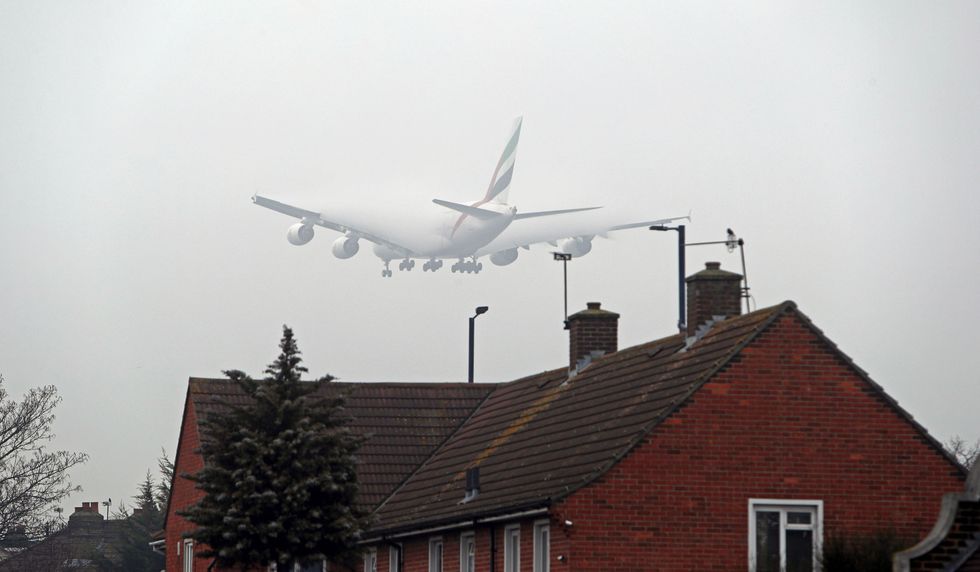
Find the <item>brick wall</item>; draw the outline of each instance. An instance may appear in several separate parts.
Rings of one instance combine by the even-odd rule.
[[[964,476],[829,349],[795,315],[786,315],[768,329],[737,361],[715,377],[606,475],[555,506],[555,518],[572,520],[568,563],[554,571],[719,570],[746,570],[748,561],[748,502],[750,498],[823,500],[824,535],[867,532],[891,526],[914,543],[930,530],[944,493],[962,490]]]
[[[197,451],[200,445],[197,419],[193,404],[189,397],[185,400],[184,415],[175,464],[175,478],[172,489],[170,504],[168,508],[166,532],[166,572],[182,572],[183,553],[177,554],[177,546],[182,544],[185,533],[193,529],[193,525],[175,513],[196,503],[203,497],[203,493],[196,489],[193,482],[180,475],[193,474],[203,468],[203,459]],[[206,571],[208,562],[202,559],[197,559],[194,572]]]
[[[404,551],[403,560],[403,572],[428,572],[429,540],[436,537],[441,537],[443,541],[443,572],[460,572],[460,535],[467,533],[475,533],[476,545],[476,570],[483,572],[490,572],[491,532],[496,538],[495,572],[504,572],[504,535],[505,527],[518,523],[521,528],[520,543],[520,569],[525,572],[532,571],[533,553],[533,534],[535,522],[548,518],[543,515],[541,517],[512,522],[502,522],[466,529],[449,531],[423,536],[399,539]],[[550,523],[550,545],[551,569],[555,572],[560,572],[566,569],[558,559],[559,555],[565,555],[568,551],[568,538],[562,526],[553,519]],[[389,572],[389,545],[378,545],[378,572]],[[364,570],[362,565],[357,571]]]
[[[972,545],[974,540],[980,532],[980,502],[963,501],[958,506],[955,520],[943,541],[926,554],[911,561],[910,570],[917,572],[922,571],[943,570],[962,554],[966,546]],[[969,564],[975,568],[967,566],[965,570],[980,569],[980,552],[978,552]]]

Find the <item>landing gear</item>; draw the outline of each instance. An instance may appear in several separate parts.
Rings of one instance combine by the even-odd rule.
[[[438,259],[433,258],[423,264],[423,271],[430,271],[434,272],[440,269],[443,265],[443,261]]]
[[[386,260],[384,261],[385,267],[382,271],[382,277],[388,278],[392,277],[392,272],[389,267],[390,263],[390,260]]]
[[[465,273],[479,273],[483,268],[482,263],[478,262],[474,256],[473,261],[466,261],[462,259],[452,265],[450,270],[454,273],[456,272]]]
[[[415,261],[408,258],[406,258],[399,263],[399,271],[411,271],[415,266]]]

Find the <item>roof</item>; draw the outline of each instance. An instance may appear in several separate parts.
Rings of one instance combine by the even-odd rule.
[[[455,436],[445,445],[383,505],[374,530],[388,532],[425,523],[437,524],[471,517],[547,505],[550,501],[567,495],[603,474],[651,429],[773,319],[796,306],[788,303],[720,322],[688,350],[681,334],[622,350],[600,358],[570,379],[565,368],[551,371],[500,386]],[[463,505],[466,468],[480,467],[481,492],[476,499]]]
[[[54,571],[76,569],[101,570],[114,565],[119,558],[120,547],[126,542],[123,529],[126,520],[105,520],[98,513],[86,514],[75,513],[65,528],[7,559],[0,562],[0,571]]]
[[[322,391],[347,393],[346,408],[353,416],[350,426],[354,433],[368,437],[357,453],[360,504],[369,509],[375,507],[432,454],[470,415],[496,386],[491,384],[439,383],[350,383],[333,381],[322,385]],[[190,378],[188,399],[193,403],[199,421],[231,404],[246,404],[248,400],[237,383],[226,379]]]

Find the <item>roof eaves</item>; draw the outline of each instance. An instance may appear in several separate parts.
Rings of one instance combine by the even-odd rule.
[[[475,523],[495,520],[496,517],[525,512],[531,510],[551,507],[552,501],[551,497],[514,505],[505,505],[461,515],[450,516],[428,520],[413,521],[406,524],[396,525],[389,528],[381,528],[370,531],[370,535],[386,538],[409,535],[415,531],[422,531],[458,522],[471,522]]]

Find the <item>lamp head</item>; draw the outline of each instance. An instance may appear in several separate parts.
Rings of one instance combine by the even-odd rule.
[[[475,308],[475,313],[477,316],[485,313],[489,310],[488,306],[479,306]]]

